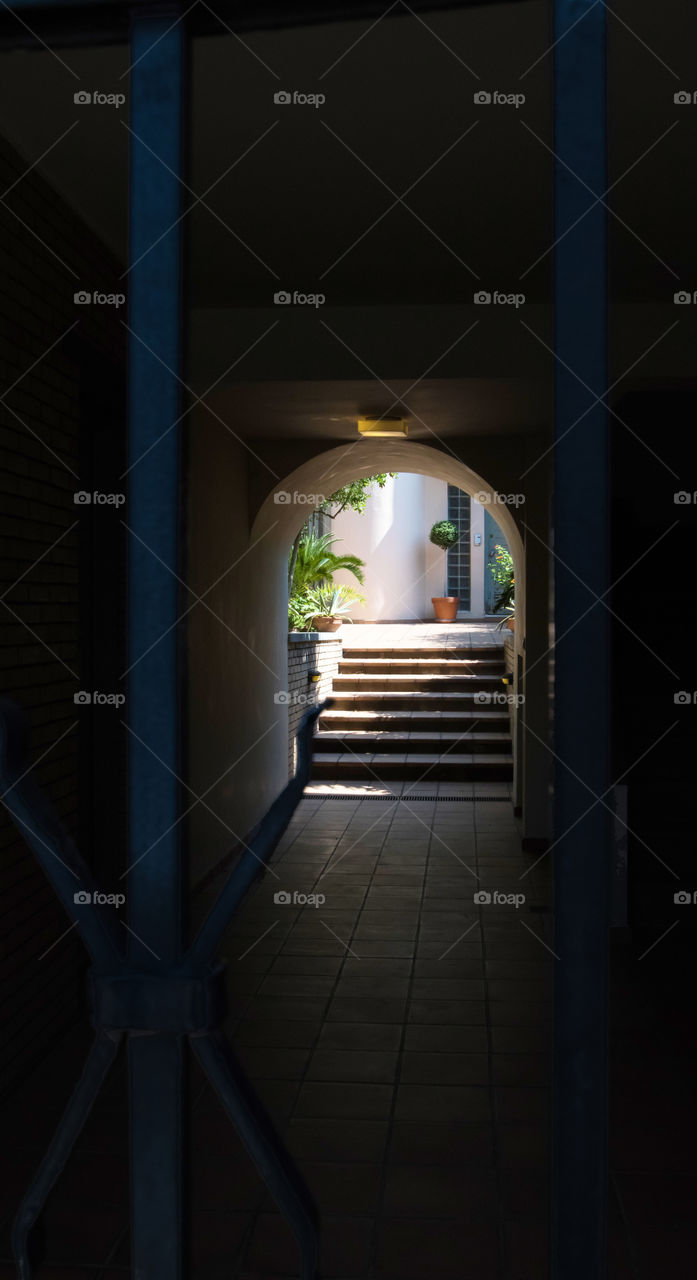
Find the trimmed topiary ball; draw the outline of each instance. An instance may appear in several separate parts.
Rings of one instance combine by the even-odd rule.
[[[445,520],[434,523],[431,529],[429,536],[431,542],[441,549],[446,551],[458,541],[460,536],[457,527],[451,521]]]

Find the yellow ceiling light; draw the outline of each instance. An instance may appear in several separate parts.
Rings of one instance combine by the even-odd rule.
[[[381,418],[377,419],[361,418],[357,421],[360,435],[380,437],[408,437],[408,426],[406,420],[399,418]]]

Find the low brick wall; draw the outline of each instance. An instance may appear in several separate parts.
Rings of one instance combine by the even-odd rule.
[[[505,668],[507,672],[515,672],[515,636],[510,630],[503,628],[503,635],[504,657]]]
[[[328,634],[313,632],[290,632],[288,640],[288,682],[289,776],[294,774],[296,766],[296,734],[302,718],[309,706],[324,699],[331,693],[333,679],[338,670],[338,664],[342,654],[342,641],[336,633]],[[313,670],[320,673],[320,680],[313,684],[308,677]]]

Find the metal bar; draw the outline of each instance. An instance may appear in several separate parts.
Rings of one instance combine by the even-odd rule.
[[[302,1266],[301,1271],[302,1280],[314,1280],[317,1260],[317,1226],[315,1209],[307,1188],[270,1122],[264,1109],[222,1035],[214,1032],[208,1035],[191,1037],[191,1046],[271,1194],[296,1235],[301,1251]]]
[[[602,1280],[605,1271],[607,1165],[607,1064],[608,958],[612,853],[610,812],[600,803],[581,816],[609,787],[609,632],[607,611],[592,596],[601,597],[609,585],[607,412],[602,402],[586,409],[607,390],[606,279],[606,215],[602,204],[593,202],[606,191],[606,123],[605,6],[592,0],[555,0],[555,228],[556,248],[555,344],[556,416],[554,545],[555,559],[555,627],[559,642],[555,651],[555,842],[556,985],[555,989],[552,1280]]]
[[[19,1207],[13,1224],[12,1239],[13,1252],[17,1266],[18,1280],[31,1280],[32,1272],[28,1249],[29,1233],[42,1212],[49,1194],[63,1169],[85,1124],[98,1093],[114,1061],[124,1033],[100,1030],[94,1040],[80,1077],[46,1153]]]
[[[130,532],[128,661],[133,665],[128,688],[129,755],[129,954],[132,965],[142,970],[172,970],[181,954],[180,796],[175,776],[180,774],[180,670],[177,627],[180,524],[179,484],[180,434],[175,424],[181,412],[182,251],[181,208],[183,166],[184,90],[187,37],[179,6],[137,6],[132,10],[130,101],[131,106],[129,291],[129,520]],[[182,1039],[174,1034],[130,1035],[129,1068],[131,1112],[131,1175],[132,1271],[141,1280],[180,1280],[182,1263],[181,1145],[182,1141]]]
[[[117,970],[124,962],[124,948],[119,928],[114,919],[113,909],[99,902],[98,889],[91,872],[58,817],[48,796],[41,790],[27,764],[26,744],[28,735],[27,716],[13,700],[2,698],[0,702],[0,788],[2,799],[19,831],[55,890],[70,919],[75,923],[93,962]]]
[[[172,826],[179,815],[178,775],[180,753],[178,628],[173,626],[178,616],[179,510],[180,431],[174,425],[181,411],[181,222],[181,196],[183,89],[185,38],[183,22],[176,23],[177,10],[169,6],[150,15],[139,10],[134,17],[131,42],[130,261],[133,265],[128,276],[129,312],[129,526],[129,662],[134,664],[128,684],[130,833],[129,922],[162,963],[176,962],[180,948],[180,826]],[[158,963],[135,939],[131,949],[142,966]]]
[[[296,773],[276,799],[247,842],[247,847],[239,861],[233,868],[203,924],[187,958],[194,970],[210,962],[226,928],[252,882],[263,870],[286,828],[310,779],[312,755],[312,737],[315,725],[321,713],[331,705],[331,700],[327,700],[304,716],[297,734],[298,753]]]

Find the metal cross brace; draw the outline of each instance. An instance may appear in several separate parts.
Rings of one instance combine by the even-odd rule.
[[[215,958],[223,933],[251,885],[269,859],[289,823],[310,777],[312,736],[315,724],[327,702],[307,712],[298,731],[298,764],[296,772],[255,829],[186,955],[177,965],[162,964],[140,972],[128,955],[112,910],[99,902],[94,877],[26,764],[27,718],[15,702],[0,698],[0,782],[6,807],[51,883],[88,950],[92,964],[88,977],[90,1016],[96,1035],[81,1075],[45,1155],[19,1207],[13,1227],[13,1248],[19,1280],[31,1280],[32,1272],[28,1249],[29,1235],[71,1153],[125,1036],[132,1045],[149,1034],[170,1043],[186,1038],[275,1201],[292,1228],[301,1249],[301,1280],[313,1280],[316,1274],[317,1218],[310,1194],[220,1028],[225,1011],[223,967]],[[155,1221],[155,1228],[165,1232],[178,1225]]]

